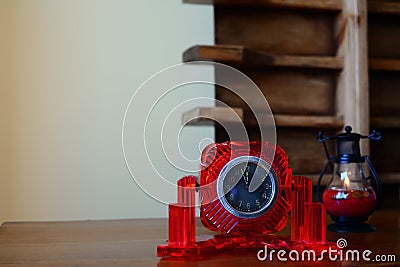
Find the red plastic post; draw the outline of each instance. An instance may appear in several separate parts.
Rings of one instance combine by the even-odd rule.
[[[326,241],[326,210],[323,204],[321,203],[308,203],[306,204],[307,216],[307,220],[310,222],[308,226],[309,238],[308,242],[317,243],[325,243]]]
[[[170,247],[183,248],[187,248],[194,247],[195,245],[196,234],[195,229],[195,200],[196,178],[195,176],[186,176],[178,181],[178,202],[173,204],[169,204],[169,235],[168,244]]]
[[[309,227],[312,222],[309,220],[309,216],[307,216],[306,203],[312,203],[312,181],[308,177],[300,176],[293,176],[293,182],[294,186],[291,199],[292,199],[291,225],[291,239],[294,241],[309,241],[310,232],[309,234]]]

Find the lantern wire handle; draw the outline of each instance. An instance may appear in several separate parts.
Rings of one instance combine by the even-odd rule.
[[[377,141],[381,139],[382,137],[382,135],[374,129],[373,129],[372,133],[366,137],[372,140],[376,140]]]
[[[379,141],[382,137],[381,133],[380,133],[374,129],[373,130],[373,131],[367,136],[360,135],[361,140],[362,139],[366,139],[367,138],[375,141]]]
[[[320,131],[317,136],[319,142],[322,142],[326,157],[327,157],[327,162],[318,179],[318,182],[316,191],[319,201],[322,202],[322,200],[321,195],[319,191],[321,183],[323,176],[326,172],[328,170],[329,166],[331,166],[333,170],[332,162],[335,157],[329,155],[329,152],[327,148],[326,141],[333,138],[323,135],[323,131]]]
[[[375,169],[372,164],[371,160],[370,160],[369,156],[365,155],[363,157],[367,163],[373,177],[376,185],[377,201],[375,205],[374,211],[376,209],[380,202],[381,201],[382,189],[381,183],[378,177],[378,175]]]
[[[318,141],[323,143],[324,150],[327,158],[329,160],[331,156],[330,156],[326,145],[326,141],[330,139],[330,137],[324,136],[322,131],[320,131],[317,136],[318,140]]]
[[[326,164],[319,177],[318,180],[316,191],[318,198],[319,202],[323,202],[321,197],[320,190],[321,183],[323,176],[326,172],[329,166],[332,166],[332,162],[335,157],[333,156],[329,156],[328,154],[328,159]]]

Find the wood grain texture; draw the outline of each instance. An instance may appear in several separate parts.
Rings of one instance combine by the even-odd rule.
[[[382,135],[382,139],[378,142],[371,142],[371,154],[374,165],[378,172],[378,173],[383,175],[387,173],[391,174],[400,172],[399,156],[400,146],[400,128],[387,128],[375,127]],[[400,176],[392,176],[399,178]]]
[[[290,115],[274,114],[274,119],[276,127],[288,127],[309,128],[332,129],[341,129],[343,126],[343,122],[342,118],[338,118],[334,116],[327,116],[305,115]],[[267,122],[258,123],[255,117],[251,115],[249,111],[244,111],[245,117],[246,126],[254,127],[257,126],[263,127],[271,125]],[[310,143],[315,140],[309,139]]]
[[[214,4],[215,22],[215,46],[197,46],[185,51],[184,60],[208,60],[226,63],[237,68],[250,77],[258,86],[268,101],[270,107],[275,116],[276,125],[288,131],[302,129],[307,132],[307,128],[315,129],[319,127],[336,129],[342,127],[342,121],[336,116],[335,101],[335,81],[337,73],[343,69],[343,59],[339,56],[335,56],[334,21],[337,12],[320,12],[333,2],[327,1],[233,1],[207,1]],[[242,108],[250,140],[259,140],[259,130],[254,126],[258,125],[250,108],[243,100],[228,90],[216,86],[216,98],[229,106]],[[216,139],[222,141],[230,138],[221,125],[216,125]],[[309,170],[319,173],[320,167],[311,159],[307,161],[308,166],[302,166],[301,172]],[[302,159],[315,156],[315,151],[305,149]],[[312,145],[315,136],[308,135],[308,140],[302,138],[299,142],[306,142]],[[342,1],[335,1],[336,9],[341,11]],[[217,84],[220,78],[216,72],[216,78]],[[295,151],[299,147],[295,146],[291,151]],[[318,10],[321,4],[326,7]],[[251,106],[256,109],[265,107]],[[309,9],[303,11],[297,9]],[[293,161],[298,160],[294,156]],[[292,163],[298,166],[302,164]]]
[[[295,127],[318,128],[328,128],[339,129],[343,127],[343,122],[342,118],[337,118],[334,116],[310,116],[288,115],[280,115],[278,114],[274,116],[275,120],[277,126],[284,127]]]
[[[109,221],[79,221],[80,227],[76,229],[77,222],[39,222],[31,225],[22,222],[4,223],[0,228],[0,245],[7,244],[23,244],[28,242],[29,244],[58,243],[69,243],[76,242],[87,243],[101,241],[113,241],[117,239],[120,241],[125,241],[134,240],[137,234],[137,230],[132,227],[132,219],[112,221],[112,225]],[[167,233],[158,228],[159,223],[153,220],[141,219],[135,221],[135,225],[143,231],[148,232],[147,238],[152,239],[158,238],[163,239],[167,238]],[[7,235],[2,234],[3,231],[7,231]],[[164,219],[166,224],[168,220]]]
[[[343,70],[338,77],[336,89],[336,103],[338,116],[343,116],[345,125],[352,125],[353,131],[365,134],[369,132],[369,95],[368,72],[367,30],[367,4],[366,0],[343,0],[343,11],[337,19],[335,26],[335,35],[338,41],[338,48],[337,55],[344,57],[344,65]],[[368,144],[361,144],[362,153],[369,154],[369,149]]]
[[[396,173],[397,169],[394,162],[398,161],[398,145],[392,134],[399,129],[400,108],[399,81],[396,74],[400,69],[400,21],[398,1],[384,0],[345,0],[337,1],[340,13],[294,10],[298,8],[315,9],[304,7],[304,1],[188,0],[184,2],[215,4],[215,22],[216,46],[194,46],[185,52],[183,60],[208,60],[226,63],[235,66],[254,80],[266,97],[272,110],[276,115],[276,122],[279,131],[286,131],[319,127],[337,129],[346,124],[352,125],[354,130],[363,134],[370,132],[369,121],[371,126],[380,128],[387,134],[394,146],[384,143],[384,148],[374,148],[372,153],[378,152],[384,173]],[[216,98],[229,105],[242,108],[244,117],[249,128],[250,140],[259,140],[259,132],[253,129],[256,123],[249,107],[239,98],[225,89],[216,87]],[[287,138],[288,133],[283,132],[283,140],[294,160],[293,164],[299,167],[301,171],[318,169],[312,162],[312,149],[306,149],[301,157],[310,159],[304,161],[294,154],[298,147]],[[216,138],[221,141],[227,136],[217,125]],[[363,142],[362,147],[363,154],[369,154],[368,142]],[[306,139],[306,133],[300,141],[306,146],[311,144],[311,139]],[[308,1],[313,5],[318,5],[318,1]],[[314,115],[319,121],[313,120]],[[367,18],[367,5],[369,9]]]
[[[388,117],[384,116],[386,117],[371,117],[371,121],[370,123],[372,128],[400,128],[400,116],[396,117]]]
[[[369,69],[371,70],[390,71],[400,71],[400,59],[393,59],[375,58],[370,58],[369,61]]]
[[[322,71],[283,69],[249,68],[237,68],[252,79],[260,89],[265,96],[273,113],[287,115],[316,115],[320,116],[324,115],[333,116],[335,113],[335,74],[329,71]],[[249,112],[249,108],[239,96],[224,88],[216,87],[216,98],[230,106],[243,108],[245,112]],[[219,74],[216,72],[216,81],[219,81]],[[264,108],[255,106],[254,108]]]
[[[385,1],[368,0],[368,7],[369,14],[368,19],[368,32],[369,54],[370,58],[369,63],[370,70],[369,74],[370,90],[370,101],[371,127],[375,128],[381,132],[383,137],[380,142],[371,142],[371,155],[373,158],[375,166],[384,183],[389,183],[397,180],[396,184],[400,184],[400,153],[400,143],[399,139],[400,133],[400,89],[400,79],[398,73],[400,69],[400,2],[396,1]]]
[[[203,4],[226,5],[260,6],[286,8],[304,9],[319,10],[336,11],[340,11],[343,3],[339,0],[315,0],[311,1],[307,0],[183,0],[184,3]]]
[[[236,123],[242,123],[243,119],[244,119],[243,112],[242,108],[220,107],[198,107],[183,113],[182,118],[182,124],[193,125],[211,125],[217,122],[225,124]]]
[[[262,67],[268,66],[273,67],[284,67],[307,68],[341,70],[343,66],[343,60],[339,57],[304,56],[288,55],[276,55],[268,54],[264,52],[254,51],[247,49],[242,46],[228,45],[198,45],[190,48],[184,52],[183,57],[184,62],[197,61],[195,60],[206,61],[212,61],[244,66],[255,67],[257,66]]]
[[[370,102],[371,110],[370,112],[372,117],[395,117],[400,118],[400,89],[400,78],[397,72],[370,72]]]
[[[393,14],[400,14],[400,2],[395,0],[368,0],[368,12],[370,13],[374,13]]]
[[[257,266],[265,266],[266,262],[258,261],[256,255],[252,253],[243,255],[224,255],[206,256],[200,260],[189,259],[183,260],[170,259],[166,258],[162,259],[156,257],[156,244],[164,244],[167,231],[167,219],[148,219],[146,220],[137,220],[89,221],[46,223],[37,222],[13,223],[5,223],[0,228],[0,266],[53,266],[57,267],[66,266],[152,266],[156,265],[161,267],[176,266],[229,266],[233,267],[246,265]],[[327,240],[334,242],[340,237],[346,238],[350,249],[369,249],[376,253],[398,253],[397,249],[400,245],[400,235],[398,225],[400,214],[398,210],[377,210],[369,221],[379,229],[376,233],[360,234],[348,234],[327,232]],[[314,262],[286,262],[284,266],[316,266]],[[207,230],[197,221],[196,231],[198,235],[216,234]],[[327,267],[341,265],[337,262],[331,262],[327,261],[322,264]],[[289,235],[290,219],[287,225],[280,234]],[[268,262],[268,266],[283,266],[281,262]],[[90,238],[84,235],[85,231],[90,233]],[[362,267],[364,263],[360,262],[356,265]],[[125,230],[128,235],[120,235]],[[331,222],[328,216],[327,223]]]
[[[379,178],[380,178],[383,184],[387,184],[391,186],[394,185],[394,187],[392,187],[392,189],[394,188],[394,191],[396,191],[400,185],[400,173],[398,172],[392,172],[394,173],[388,172],[384,172],[379,174]],[[398,197],[398,189],[397,192],[393,195],[395,196],[393,199],[399,200]],[[400,203],[400,201],[397,204],[398,207]],[[397,189],[396,187],[397,185]],[[396,197],[397,195],[397,199]]]
[[[318,128],[298,127],[277,127],[277,144],[284,149],[289,159],[289,165],[293,170],[294,174],[298,175],[305,174],[309,175],[311,174],[318,175],[326,164],[326,157],[321,143],[316,140],[317,133],[322,129]],[[246,128],[250,140],[260,141],[260,130],[258,126],[249,126]],[[216,142],[222,142],[230,140],[226,132],[220,127],[216,127]],[[334,135],[336,131],[333,129],[324,129],[324,133],[327,135]],[[334,152],[334,146],[332,142],[328,144],[331,155]]]
[[[369,14],[368,21],[368,43],[369,57],[374,58],[396,59],[400,59],[400,49],[399,51],[400,43],[400,16],[394,16],[382,14]]]
[[[263,121],[259,123],[254,119],[244,116],[243,109],[239,108],[221,107],[197,107],[182,114],[182,124],[195,125],[213,124],[214,122],[218,122],[221,124],[242,123],[248,126],[255,126],[259,125],[261,126],[271,125],[271,122]],[[275,114],[274,118],[276,126],[283,127],[301,127],[324,128],[335,128],[337,129],[343,127],[342,119],[331,116],[311,116],[285,115]]]
[[[251,50],[258,51],[263,51],[270,54],[293,55],[328,56],[333,56],[335,51],[333,29],[334,14],[324,14],[309,12],[302,12],[287,10],[276,11],[262,8],[252,8],[242,7],[238,8],[227,6],[217,6],[214,8],[215,16],[215,36],[216,44],[229,45],[239,45]]]
[[[277,128],[277,134],[278,138],[277,143],[284,149],[288,156],[289,160],[289,165],[293,170],[295,174],[319,174],[325,165],[327,160],[321,143],[317,141],[316,135],[320,129],[316,128]],[[329,130],[325,129],[324,133],[328,135],[334,134],[335,130]],[[334,148],[332,144],[328,144],[332,154],[334,152]]]

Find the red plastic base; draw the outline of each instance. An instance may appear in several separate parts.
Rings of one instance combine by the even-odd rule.
[[[159,245],[157,248],[157,257],[183,257],[208,255],[206,256],[221,254],[221,253],[228,254],[237,254],[249,252],[257,252],[266,248],[270,251],[273,250],[283,250],[288,251],[295,250],[299,252],[306,250],[311,250],[315,251],[316,255],[319,256],[323,250],[328,250],[330,246],[333,249],[338,249],[335,243],[309,243],[305,241],[293,241],[289,236],[279,236],[271,234],[267,235],[251,236],[239,235],[221,234],[203,241],[196,241],[194,245],[190,247],[175,247],[167,245]],[[201,236],[196,237],[201,240]]]

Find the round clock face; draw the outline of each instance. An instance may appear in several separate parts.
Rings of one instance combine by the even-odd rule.
[[[229,161],[221,171],[218,178],[217,189],[219,198],[223,206],[231,213],[236,216],[243,218],[254,218],[264,214],[272,207],[277,195],[278,187],[278,178],[273,168],[265,161],[257,157],[251,156],[242,156]]]

